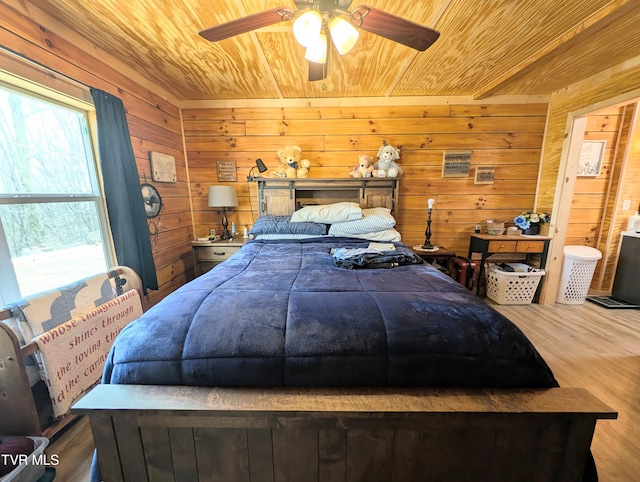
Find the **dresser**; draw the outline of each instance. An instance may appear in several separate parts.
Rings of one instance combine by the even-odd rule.
[[[471,259],[473,253],[480,253],[482,257],[478,271],[478,289],[484,276],[485,264],[488,257],[494,254],[503,253],[526,254],[528,259],[530,254],[540,255],[539,268],[544,268],[546,261],[551,237],[536,235],[523,235],[519,236],[501,235],[475,234],[471,236],[468,258]],[[533,301],[537,302],[539,296],[540,286],[539,285]]]
[[[194,264],[195,276],[199,276],[227,259],[241,248],[249,239],[247,238],[237,237],[229,240],[217,241],[192,241],[192,246],[194,258]]]

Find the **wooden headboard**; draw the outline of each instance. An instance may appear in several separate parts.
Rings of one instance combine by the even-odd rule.
[[[398,178],[336,179],[312,179],[306,178],[300,179],[278,178],[254,178],[257,184],[259,205],[258,210],[260,216],[267,215],[290,215],[296,210],[307,205],[321,205],[339,202],[356,202],[363,208],[382,207],[388,208],[394,213],[397,206],[398,186]]]

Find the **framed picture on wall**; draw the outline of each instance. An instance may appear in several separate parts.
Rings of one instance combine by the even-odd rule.
[[[600,175],[602,167],[606,145],[606,140],[597,140],[592,141],[583,141],[579,160],[577,176],[584,177],[595,177]]]
[[[471,160],[471,151],[445,151],[443,156],[442,177],[466,178],[469,176]]]
[[[217,181],[221,182],[228,181],[233,182],[237,181],[236,174],[236,161],[216,161],[217,169]]]
[[[479,184],[494,184],[495,178],[495,167],[479,167],[481,166],[475,168],[475,175],[474,184],[478,185]]]

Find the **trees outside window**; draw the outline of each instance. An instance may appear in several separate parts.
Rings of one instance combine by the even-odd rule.
[[[0,295],[4,304],[14,299],[65,284],[105,270],[114,263],[90,129],[89,112],[0,84],[0,268],[3,274],[0,280]]]

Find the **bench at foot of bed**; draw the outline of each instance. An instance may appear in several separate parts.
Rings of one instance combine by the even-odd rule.
[[[571,388],[500,390],[476,389],[220,388],[122,385],[99,385],[73,406],[73,413],[89,416],[104,481],[172,481],[195,480],[218,481],[306,481],[463,481],[580,481],[590,456],[590,446],[597,419],[616,419],[617,413],[584,389]]]

